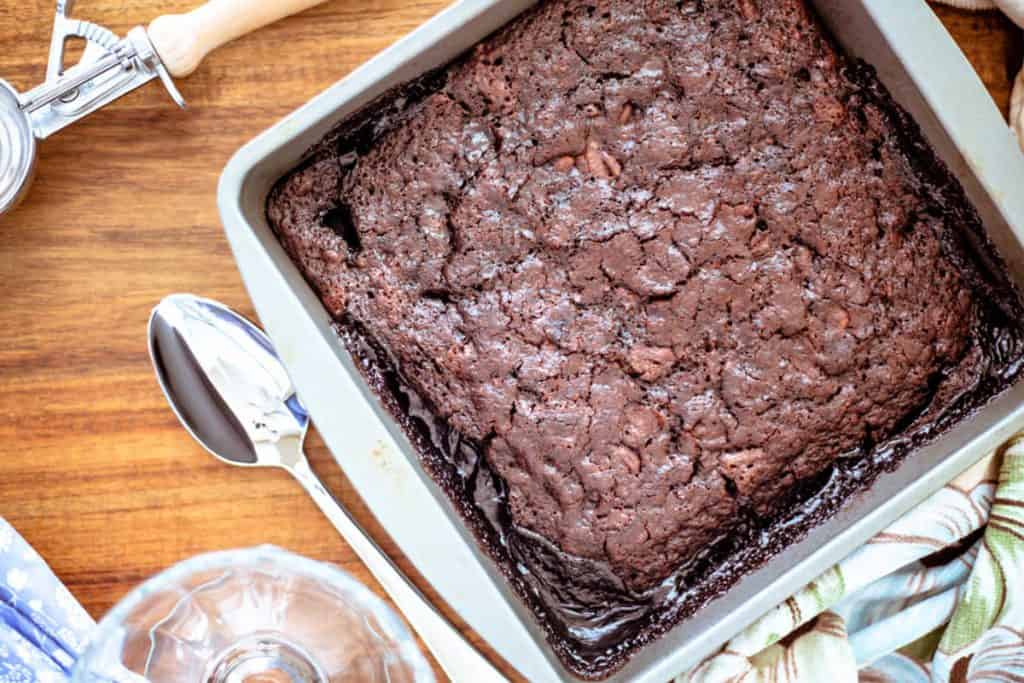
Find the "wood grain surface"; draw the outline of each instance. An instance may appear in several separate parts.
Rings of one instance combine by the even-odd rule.
[[[269,543],[337,564],[372,586],[373,580],[297,485],[282,473],[236,470],[219,464],[192,442],[169,411],[153,377],[146,352],[145,329],[149,309],[166,294],[187,290],[219,299],[250,315],[252,311],[224,239],[215,205],[215,188],[221,168],[237,147],[443,8],[443,0],[334,0],[220,50],[180,86],[191,107],[179,112],[158,84],[148,85],[44,143],[34,190],[22,207],[0,220],[0,444],[0,512],[35,546],[94,617],[99,617],[141,580],[178,561],[204,551]],[[998,14],[971,14],[939,8],[939,13],[978,70],[1000,108],[1007,109],[1011,76],[1020,61],[1020,32]],[[0,0],[0,76],[23,90],[42,80],[52,17],[53,0]],[[80,0],[75,13],[122,33],[159,13],[189,9],[196,0]],[[360,502],[314,431],[307,446],[315,469],[406,571],[411,569]]]

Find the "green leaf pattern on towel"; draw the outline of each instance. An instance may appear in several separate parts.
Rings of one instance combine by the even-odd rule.
[[[1022,666],[1014,673],[1024,680],[1024,645],[1019,637],[1024,625],[1024,519],[1024,445],[1015,442],[1005,453],[1000,470],[1000,483],[994,499],[980,552],[963,597],[940,642],[934,661],[935,673],[955,680],[954,674],[959,674],[958,663],[963,662],[965,680],[989,680],[969,674],[983,662],[999,653],[1005,654],[1015,649],[1008,643],[1017,643],[1015,657]]]

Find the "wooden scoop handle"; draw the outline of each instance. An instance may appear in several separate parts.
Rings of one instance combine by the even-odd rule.
[[[323,2],[323,0],[210,0],[203,5],[188,13],[162,16],[154,20],[148,28],[148,35],[168,72],[175,77],[184,77],[192,73],[209,53],[228,42],[269,24]]]

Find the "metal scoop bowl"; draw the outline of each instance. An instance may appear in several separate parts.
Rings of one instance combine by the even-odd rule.
[[[26,194],[33,178],[36,164],[36,139],[28,116],[21,110],[17,92],[5,81],[0,78],[0,213],[6,212],[18,204]]]

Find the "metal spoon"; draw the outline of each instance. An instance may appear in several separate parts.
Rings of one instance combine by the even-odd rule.
[[[322,484],[308,464],[302,446],[310,419],[269,339],[258,327],[220,303],[181,293],[166,298],[153,310],[148,329],[150,355],[160,384],[174,412],[188,432],[215,457],[231,465],[250,467],[275,467],[287,470],[298,480],[397,605],[451,679],[459,683],[484,683],[507,680],[485,659],[465,641],[365,533]]]

